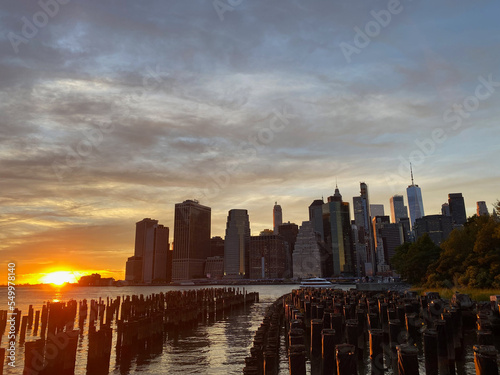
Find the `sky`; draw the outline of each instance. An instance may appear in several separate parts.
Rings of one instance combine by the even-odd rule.
[[[123,280],[126,258],[133,255],[136,222],[150,216],[169,228],[173,238],[174,204],[193,198],[212,208],[212,235],[224,236],[227,212],[235,207],[249,210],[252,235],[272,226],[272,211],[275,200],[282,206],[284,220],[299,224],[308,219],[308,205],[315,199],[331,196],[337,183],[345,202],[358,195],[361,180],[368,184],[371,203],[383,204],[388,214],[390,196],[407,193],[411,161],[416,182],[421,188],[426,214],[438,214],[449,193],[463,192],[468,217],[475,213],[476,201],[486,201],[490,212],[500,195],[498,118],[500,113],[500,2],[447,0],[439,1],[239,0],[191,1],[5,0],[0,6],[0,250],[5,263],[15,261],[18,282],[35,282],[43,275],[60,269],[82,274],[92,271]],[[0,270],[0,285],[7,277],[7,265]]]

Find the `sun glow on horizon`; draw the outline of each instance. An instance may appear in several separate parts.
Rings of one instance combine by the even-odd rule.
[[[55,271],[57,272],[52,272],[44,276],[40,279],[41,282],[47,284],[51,284],[55,285],[60,286],[66,283],[74,283],[78,282],[77,277],[79,277],[72,272],[68,271]]]

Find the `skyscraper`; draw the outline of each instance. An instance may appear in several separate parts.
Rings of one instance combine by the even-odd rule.
[[[450,207],[448,203],[443,203],[445,204],[442,204],[441,212],[443,216],[451,216]]]
[[[419,186],[414,184],[414,181],[412,169],[411,170],[411,178],[412,184],[408,186],[407,191],[408,207],[409,207],[411,227],[415,224],[415,220],[425,215],[424,213],[424,209],[422,197],[421,190]]]
[[[174,236],[173,265],[173,280],[185,280],[195,278],[203,277],[204,267],[204,263],[210,252],[211,212],[211,208],[204,206],[193,200],[188,200],[175,205]]]
[[[241,209],[233,209],[228,212],[226,231],[224,245],[224,272],[227,277],[248,277],[249,248],[250,230],[249,218],[247,210]]]
[[[478,201],[477,204],[477,216],[480,216],[489,215],[488,209],[485,201]]]
[[[404,204],[404,197],[401,195],[395,195],[390,198],[391,216],[391,222],[393,223],[397,223],[399,222],[401,218],[406,218],[408,217],[408,213],[407,208]]]
[[[293,258],[292,258],[295,246],[296,238],[299,230],[298,225],[289,222],[283,224],[279,226],[278,230],[278,234],[283,237],[286,243],[287,248],[286,255],[285,268],[285,272],[284,277],[289,278],[293,277]]]
[[[405,240],[404,229],[402,222],[396,223],[390,223],[389,216],[375,216],[372,220],[373,225],[374,239],[376,246],[377,259],[379,271],[386,269],[390,266],[390,259],[394,256],[396,248],[402,244]]]
[[[276,201],[273,210],[273,226],[274,234],[278,234],[278,229],[279,227],[282,223],[283,222],[282,217],[282,210],[281,206],[277,204],[277,202]]]
[[[370,204],[370,211],[371,217],[380,216],[385,216],[384,204]]]
[[[354,272],[353,251],[353,245],[351,237],[351,225],[349,203],[342,201],[342,197],[337,186],[333,196],[328,197],[328,202],[323,205],[323,222],[325,242],[332,256],[333,266],[333,276],[339,276],[344,273],[352,274]]]
[[[314,231],[320,234],[321,240],[325,241],[324,240],[323,222],[323,218],[322,207],[324,203],[323,199],[318,199],[313,201],[309,207],[309,221],[310,221]]]
[[[171,280],[171,254],[169,248],[169,228],[158,224],[158,220],[153,220],[148,217],[136,223],[136,232],[134,256],[129,258],[126,267],[126,280],[134,282],[151,283],[154,281],[161,282],[166,282]]]
[[[368,188],[366,183],[362,182],[360,184],[360,197],[353,197],[354,220],[358,233],[358,238],[355,239],[356,252],[362,254],[366,254],[366,259],[364,267],[366,275],[374,275],[376,271],[376,264],[375,251],[373,241],[373,236],[369,201],[368,194]],[[361,245],[365,247],[364,251],[361,250]]]
[[[467,219],[465,207],[464,199],[461,193],[450,193],[448,196],[448,201],[453,222],[454,225],[462,225],[466,223]]]
[[[453,229],[452,218],[451,216],[439,215],[428,215],[416,220],[414,229],[415,235],[417,239],[426,233],[428,234],[431,239],[436,245],[440,245],[444,241],[446,240]]]
[[[270,235],[252,236],[250,238],[249,255],[249,279],[283,278],[285,273],[285,268],[286,246],[283,237],[271,234]]]
[[[294,278],[322,277],[327,276],[324,271],[325,261],[328,255],[324,246],[321,246],[321,239],[319,233],[315,231],[312,223],[308,221],[303,221],[298,233],[295,244],[295,249],[293,255],[293,262]]]

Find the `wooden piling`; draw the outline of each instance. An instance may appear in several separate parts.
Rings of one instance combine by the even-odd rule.
[[[476,372],[476,375],[498,375],[498,371],[497,356],[498,352],[494,346],[486,346],[476,345],[473,347],[474,353],[474,360]]]
[[[418,350],[415,346],[407,344],[397,346],[398,363],[398,367],[397,367],[399,375],[419,375]]]

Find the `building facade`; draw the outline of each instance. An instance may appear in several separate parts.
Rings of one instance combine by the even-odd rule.
[[[226,277],[248,277],[249,267],[249,249],[250,229],[249,218],[247,210],[241,209],[231,209],[228,214],[224,244],[224,273]]]
[[[273,226],[274,234],[278,235],[278,230],[279,226],[283,223],[282,210],[281,206],[276,203],[278,202],[275,202],[275,204],[273,208]]]
[[[211,212],[211,208],[204,206],[193,200],[187,200],[175,205],[174,232],[174,237],[173,260],[172,270],[173,280],[185,280],[204,277],[204,263],[210,252]]]
[[[391,218],[391,222],[393,223],[397,223],[399,222],[401,218],[408,218],[408,212],[407,208],[404,204],[404,197],[401,195],[395,195],[390,198]]]
[[[485,201],[478,201],[477,204],[477,216],[485,216],[489,215],[488,209]]]
[[[427,233],[431,239],[436,245],[440,245],[444,240],[446,240],[453,229],[452,216],[436,215],[428,215],[421,218],[417,219],[414,229],[416,239]]]
[[[464,225],[467,221],[467,219],[464,199],[461,193],[450,193],[448,196],[448,202],[452,219],[454,225]]]
[[[412,230],[416,220],[424,216],[425,215],[421,190],[419,186],[414,184],[413,173],[412,171],[411,174],[412,184],[407,187],[407,195],[409,212],[410,218],[410,222]]]
[[[342,196],[339,191],[338,187],[336,187],[334,195],[329,197],[327,202],[323,206],[323,223],[325,242],[328,249],[332,256],[332,276],[350,275],[354,275],[354,263],[353,244],[351,232],[351,224],[349,202],[342,202]]]
[[[249,257],[249,279],[270,279],[283,278],[285,273],[286,244],[282,236],[276,235],[264,235],[260,236],[250,236]]]
[[[313,224],[309,221],[304,221],[301,226],[297,235],[293,257],[294,278],[326,277],[326,268],[332,268],[327,266],[328,258],[332,259],[322,244],[321,238],[318,232],[314,228]]]
[[[289,222],[283,224],[279,226],[278,230],[278,234],[284,238],[287,247],[286,251],[285,272],[284,278],[289,278],[293,277],[293,253],[295,248],[295,244],[299,229],[298,225]]]

